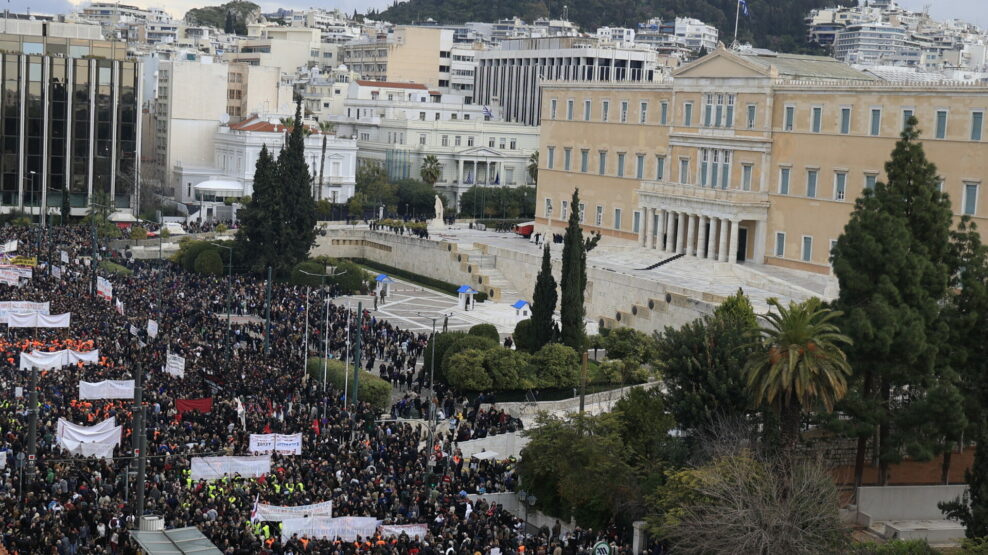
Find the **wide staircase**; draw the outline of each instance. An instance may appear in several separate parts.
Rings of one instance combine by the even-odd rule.
[[[455,244],[449,253],[461,264],[461,269],[471,275],[471,287],[487,294],[490,299],[496,301],[512,302],[521,298],[521,295],[496,267],[496,256],[488,253],[486,245],[480,245],[473,243]]]

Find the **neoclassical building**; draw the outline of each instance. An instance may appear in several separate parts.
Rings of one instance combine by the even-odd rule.
[[[781,266],[818,273],[830,273],[829,254],[862,191],[885,178],[884,167],[909,116],[917,116],[926,154],[939,167],[942,188],[950,195],[957,218],[968,214],[986,231],[988,204],[980,193],[988,168],[988,147],[983,126],[988,103],[988,86],[946,82],[911,84],[884,82],[829,58],[761,52],[734,52],[722,48],[674,72],[671,78],[661,83],[599,83],[555,81],[544,85],[537,219],[540,228],[562,229],[572,207],[568,206],[574,186],[581,188],[581,218],[585,228],[656,251],[655,260],[677,253],[731,263],[742,262]]]

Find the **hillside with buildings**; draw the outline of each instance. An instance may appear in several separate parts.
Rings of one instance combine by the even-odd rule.
[[[524,0],[512,0],[501,2],[485,2],[474,0],[410,0],[395,5],[379,14],[369,14],[373,18],[398,23],[421,23],[430,19],[442,24],[463,23],[473,21],[494,21],[506,18],[518,17],[527,19],[567,17],[586,32],[602,26],[632,26],[639,22],[654,18],[666,19],[680,17],[696,18],[716,27],[722,37],[730,40],[734,32],[735,17],[738,5],[736,0],[574,0],[555,4]],[[804,18],[811,10],[829,7],[855,5],[856,0],[789,0],[785,2],[774,2],[767,0],[747,0],[748,16],[742,15],[738,33],[741,40],[756,46],[790,52],[813,48],[807,44]]]

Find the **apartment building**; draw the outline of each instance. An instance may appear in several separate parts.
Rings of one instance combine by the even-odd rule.
[[[454,30],[436,27],[398,26],[391,32],[380,32],[341,46],[343,61],[353,71],[370,80],[376,81],[418,83],[446,92],[450,92]],[[469,65],[469,60],[459,60]],[[463,69],[462,64],[458,64],[458,69]]]
[[[829,252],[848,220],[856,197],[885,177],[884,168],[907,118],[918,117],[925,152],[941,171],[941,188],[951,196],[956,217],[971,216],[982,230],[988,229],[988,204],[983,193],[988,145],[985,114],[988,109],[988,87],[944,82],[916,86],[884,82],[829,58],[757,52],[733,52],[722,48],[674,72],[672,78],[660,83],[613,83],[557,82],[545,84],[536,214],[539,228],[560,231],[572,209],[579,209],[585,229],[654,250],[655,261],[676,252],[731,263],[742,262],[781,266],[814,273],[830,273]],[[568,206],[574,187],[580,187],[582,207]]]
[[[646,82],[654,79],[657,71],[656,52],[644,47],[620,47],[602,46],[596,38],[556,37],[552,38],[504,40],[500,48],[476,52],[478,64],[474,96],[475,102],[486,105],[501,105],[506,121],[538,126],[542,105],[541,83],[545,80],[608,81]]]
[[[338,45],[322,43],[320,39],[321,33],[319,29],[300,27],[285,27],[262,23],[248,24],[248,37],[238,40],[233,52],[224,53],[224,60],[231,63],[241,63],[257,66],[278,67],[283,73],[294,74],[301,68],[319,67],[325,69],[330,69],[338,64]]]
[[[139,172],[141,71],[140,63],[128,57],[126,43],[79,39],[54,36],[0,34],[0,81],[2,109],[0,135],[0,200],[4,211],[19,209],[34,214],[58,212],[62,202],[62,195],[68,192],[74,215],[83,215],[91,195],[98,193],[109,195],[119,210],[135,207]],[[50,22],[36,22],[40,25],[57,25]]]

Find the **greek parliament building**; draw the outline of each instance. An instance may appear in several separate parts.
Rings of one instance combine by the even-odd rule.
[[[984,234],[988,229],[988,201],[983,193],[988,179],[988,137],[984,126],[988,102],[988,86],[942,82],[911,84],[882,81],[829,58],[720,49],[674,72],[672,78],[660,83],[628,83],[551,82],[543,85],[542,128],[536,214],[538,228],[564,228],[570,210],[579,209],[584,228],[655,251],[647,260],[658,261],[676,253],[729,263],[746,261],[828,274],[830,250],[850,217],[855,199],[884,176],[884,168],[907,118],[917,116],[926,154],[937,166],[957,217],[970,214]],[[574,187],[580,187],[581,207],[568,206]]]
[[[140,130],[140,63],[128,58],[125,43],[68,37],[76,34],[72,25],[49,22],[32,22],[38,29],[26,29],[28,34],[0,34],[0,83],[2,87],[2,122],[0,126],[0,206],[5,213],[17,208],[36,215],[46,203],[49,214],[60,213],[63,192],[68,191],[73,215],[84,215],[91,195],[103,191],[113,199],[117,209],[130,209],[134,204],[140,162],[138,158]]]

